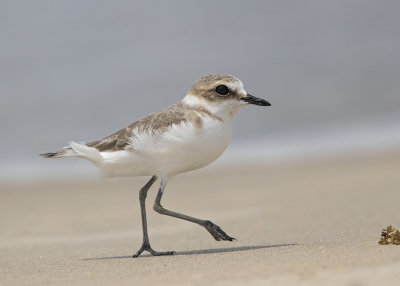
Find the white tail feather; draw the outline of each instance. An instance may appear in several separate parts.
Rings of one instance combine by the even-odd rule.
[[[100,152],[95,148],[94,147],[90,147],[82,143],[79,143],[71,141],[72,142],[68,142],[69,146],[73,149],[71,151],[75,153],[68,156],[72,156],[79,157],[87,159],[91,161],[98,161],[102,160],[102,156]]]

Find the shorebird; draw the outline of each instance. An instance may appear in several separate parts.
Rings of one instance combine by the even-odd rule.
[[[87,143],[69,142],[69,146],[55,152],[40,154],[46,158],[78,157],[88,160],[101,170],[103,177],[128,176],[151,176],[150,180],[140,189],[139,196],[140,203],[143,235],[143,242],[140,248],[132,257],[138,257],[143,251],[147,251],[154,255],[173,255],[174,251],[161,252],[153,250],[148,237],[145,202],[148,190],[159,177],[161,183],[153,207],[156,212],[192,222],[204,227],[216,240],[231,241],[235,239],[228,235],[217,225],[208,220],[200,219],[165,209],[161,204],[161,199],[166,185],[169,179],[177,174],[204,167],[214,161],[225,151],[232,137],[232,123],[234,116],[241,106],[251,104],[261,106],[270,106],[270,102],[247,93],[241,81],[234,76],[222,74],[211,74],[200,78],[192,85],[183,100],[163,110],[150,114],[115,133],[103,139]]]

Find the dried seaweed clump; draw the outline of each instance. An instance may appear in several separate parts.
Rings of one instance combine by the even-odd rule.
[[[380,241],[378,243],[381,245],[386,245],[391,244],[400,245],[400,234],[399,230],[396,230],[396,228],[390,225],[391,226],[389,226],[382,230],[381,237]]]

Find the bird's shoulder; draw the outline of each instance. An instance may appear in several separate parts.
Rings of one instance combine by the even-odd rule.
[[[181,102],[179,102],[169,107],[154,113],[150,114],[122,129],[100,140],[86,143],[87,146],[96,148],[101,152],[124,150],[128,146],[129,146],[133,136],[141,134],[155,135],[157,136],[163,134],[173,125],[179,125],[183,123],[191,123],[196,128],[201,128],[202,122],[202,117],[208,117],[217,120],[221,120],[221,119],[204,108],[197,106],[188,106]]]

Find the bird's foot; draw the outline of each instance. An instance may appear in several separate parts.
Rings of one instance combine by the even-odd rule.
[[[158,251],[153,250],[149,244],[142,244],[141,248],[131,257],[136,258],[144,251],[148,251],[151,255],[156,256],[162,256],[171,255],[175,254],[175,251],[158,252]]]
[[[203,225],[214,238],[214,239],[218,241],[222,240],[231,241],[236,240],[236,239],[229,236],[217,225],[213,223],[210,221],[204,221],[204,225]]]

